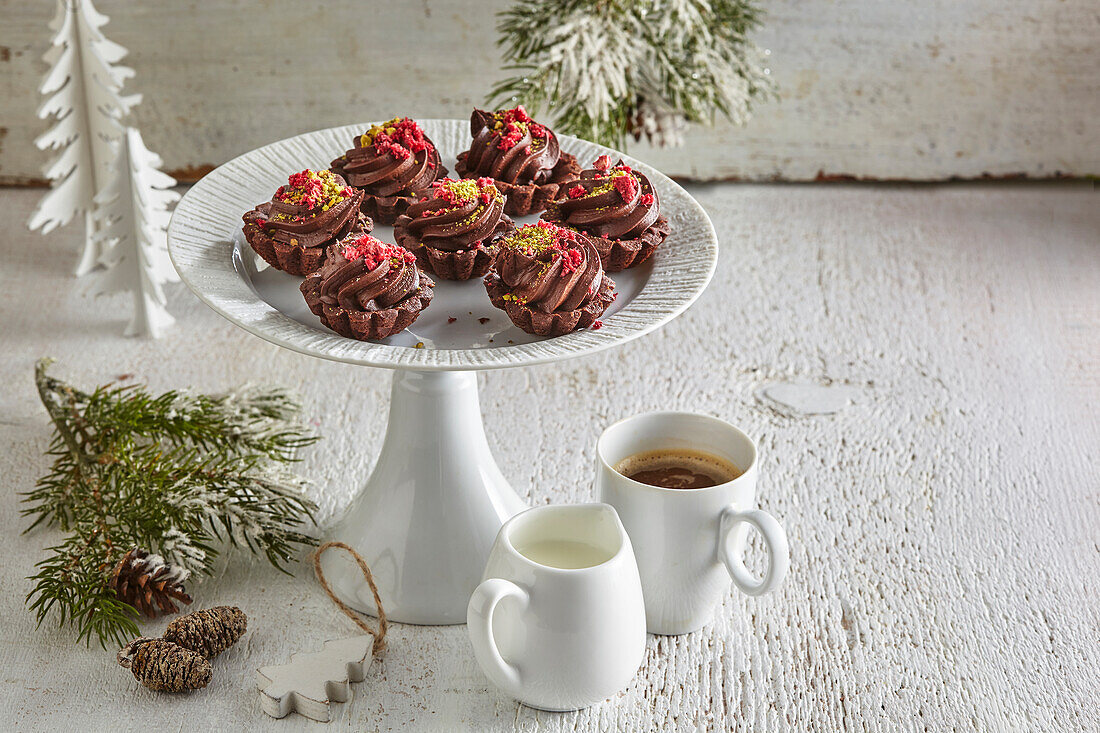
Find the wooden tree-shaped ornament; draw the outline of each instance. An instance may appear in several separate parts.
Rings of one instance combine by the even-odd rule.
[[[346,702],[351,695],[350,682],[362,682],[375,652],[384,650],[388,624],[376,584],[369,568],[359,553],[345,543],[332,541],[322,545],[313,556],[314,570],[320,584],[329,597],[366,635],[351,638],[327,641],[320,652],[293,654],[288,664],[263,667],[256,671],[263,712],[280,719],[293,711],[319,722],[328,722],[331,718],[331,702]],[[378,620],[378,628],[371,628],[345,603],[337,597],[324,575],[320,559],[328,549],[342,549],[354,559],[374,597]]]
[[[109,268],[95,290],[99,293],[132,292],[134,302],[134,313],[125,331],[126,335],[150,335],[157,338],[175,321],[167,311],[163,283],[178,282],[179,278],[168,256],[165,231],[169,218],[169,206],[180,198],[171,188],[177,181],[158,170],[162,160],[146,148],[139,132],[127,127],[118,145],[112,180],[96,197],[98,226],[94,238],[95,245],[103,251],[99,262]]]
[[[293,711],[316,721],[329,722],[331,713],[330,702],[346,702],[350,696],[350,682],[362,682],[373,658],[374,638],[368,634],[346,639],[325,641],[321,652],[292,654],[289,664],[263,667],[257,671],[257,679],[261,694],[261,704],[265,713],[276,718],[283,718]]]
[[[38,110],[38,118],[55,118],[55,126],[34,141],[39,149],[61,151],[42,171],[53,184],[27,222],[31,230],[41,229],[44,234],[68,223],[78,214],[83,214],[85,221],[84,249],[76,269],[76,275],[84,275],[95,267],[101,255],[101,240],[95,239],[94,198],[108,177],[114,145],[122,136],[121,120],[141,99],[140,95],[121,96],[123,82],[134,75],[133,69],[114,65],[128,53],[125,48],[107,39],[99,29],[109,20],[97,11],[90,0],[57,0],[57,11],[49,27],[55,33],[50,50],[43,57],[51,67],[40,87],[40,93],[48,98]]]

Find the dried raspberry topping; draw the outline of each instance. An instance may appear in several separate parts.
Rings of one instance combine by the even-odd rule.
[[[374,125],[360,137],[360,147],[373,146],[377,155],[389,154],[396,159],[405,160],[421,152],[434,149],[417,123],[409,118],[395,118],[381,125]]]
[[[512,109],[498,111],[494,113],[493,133],[499,137],[497,148],[501,150],[509,150],[514,147],[529,134],[534,139],[546,139],[550,133],[546,127],[532,120],[523,106],[520,105]],[[530,156],[535,145],[525,146],[524,153]]]
[[[561,254],[563,267],[562,272],[563,277],[577,270],[583,261],[584,257],[580,249],[574,248],[565,250]]]
[[[515,230],[500,241],[502,248],[522,251],[532,256],[543,253],[549,253],[551,262],[555,256],[562,256],[564,268],[568,271],[574,270],[583,261],[584,255],[579,246],[577,231],[559,226],[541,219],[537,223],[525,225]]]
[[[514,124],[510,124],[501,135],[497,147],[502,150],[508,150],[515,146],[525,136],[526,132]]]
[[[342,245],[341,253],[347,261],[352,261],[360,259],[364,259],[368,270],[373,270],[383,261],[390,260],[395,264],[402,262],[411,264],[416,262],[415,255],[401,247],[386,243],[368,234],[362,234],[352,240],[345,241]]]
[[[596,320],[592,323],[591,328],[593,330],[598,330],[603,327],[604,323],[600,320]]]
[[[567,193],[570,199],[576,199],[602,196],[613,189],[618,192],[623,202],[628,204],[632,203],[641,191],[641,183],[638,177],[629,166],[621,164],[608,169],[602,169],[597,166],[607,163],[607,156],[601,156],[595,163],[597,174],[594,179],[599,184],[587,189],[578,184],[569,189]],[[656,199],[648,193],[638,199],[645,205],[652,205]],[[606,176],[598,176],[601,172]]]
[[[598,157],[593,163],[593,167],[597,170],[603,171],[605,172],[609,170],[611,166],[610,157],[605,154]]]
[[[625,203],[630,203],[637,195],[639,191],[639,184],[637,178],[629,174],[613,177],[612,182],[615,188],[618,192]]]
[[[276,192],[275,198],[282,202],[304,207],[311,210],[319,206],[323,212],[353,195],[355,189],[337,184],[336,176],[329,170],[315,171],[307,169],[288,176],[288,185],[281,186]]]
[[[457,208],[468,204],[476,200],[486,205],[502,197],[492,178],[481,177],[477,179],[462,179],[458,180],[446,178],[435,181],[431,184],[435,189],[435,197],[448,203],[447,209]],[[444,210],[438,210],[434,213],[443,213]]]

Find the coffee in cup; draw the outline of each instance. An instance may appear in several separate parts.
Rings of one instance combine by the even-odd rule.
[[[732,582],[743,592],[754,596],[773,591],[782,581],[789,564],[789,547],[782,526],[768,513],[756,507],[756,490],[759,468],[755,443],[741,430],[718,418],[690,413],[660,412],[629,417],[608,428],[598,440],[596,489],[600,500],[614,507],[631,538],[642,583],[648,630],[656,634],[683,634],[705,626]],[[746,568],[743,557],[750,527],[760,533],[768,560],[766,572],[757,578]]]
[[[614,466],[616,471],[629,479],[653,486],[672,489],[693,489],[706,488],[726,483],[739,477],[743,471],[725,458],[709,453],[684,449],[646,451],[628,456]]]

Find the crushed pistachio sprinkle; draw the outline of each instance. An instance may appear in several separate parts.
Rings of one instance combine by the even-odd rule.
[[[524,251],[533,254],[540,253],[549,250],[563,251],[576,248],[577,233],[573,230],[557,226],[541,219],[536,223],[522,226],[503,238],[500,243],[503,248]]]

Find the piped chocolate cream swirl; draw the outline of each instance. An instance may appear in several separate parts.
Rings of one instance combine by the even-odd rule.
[[[532,120],[521,105],[513,109],[491,112],[475,109],[471,117],[471,133],[474,139],[464,163],[470,174],[489,177],[511,184],[542,183],[549,180],[561,156],[557,138],[549,128]]]
[[[543,313],[574,310],[582,307],[593,299],[602,281],[603,271],[598,254],[590,241],[582,234],[556,227],[545,222],[526,225],[502,241],[495,264],[495,269],[501,280],[511,291],[509,299]]]
[[[486,289],[493,304],[507,313],[515,325],[530,333],[545,336],[556,336],[593,325],[614,298],[614,282],[605,275],[597,250],[586,235],[542,221],[522,227],[501,239],[493,268],[485,279]]]
[[[496,188],[491,178],[459,180],[445,179],[436,182],[433,197],[411,205],[406,213],[408,221],[401,224],[419,243],[440,250],[451,252],[466,249],[489,240],[499,229],[502,222],[511,223],[504,213],[504,197]]]
[[[647,176],[620,161],[611,167],[609,155],[600,155],[589,170],[582,171],[579,178],[563,185],[558,199],[549,204],[542,219],[575,228],[590,235],[606,271],[617,272],[646,261],[671,232],[668,220],[660,214],[660,201]]]
[[[362,192],[347,185],[343,178],[329,171],[314,171],[308,169],[289,176],[288,183],[277,190],[271,200],[244,214],[244,234],[251,247],[270,265],[289,274],[305,276],[319,267],[325,256],[325,250],[339,238],[353,232],[369,232],[373,226],[371,219],[361,213]]]
[[[566,189],[566,197],[554,202],[548,208],[543,217],[549,221],[567,225],[593,235],[615,239],[625,239],[638,237],[655,223],[660,215],[660,202],[646,175],[620,162],[609,168],[607,156],[601,156],[592,169],[582,171],[578,180]]]
[[[436,178],[445,173],[436,147],[415,121],[408,118],[396,118],[380,125],[375,125],[354,139],[352,148],[331,163],[333,171],[342,174],[351,185],[364,190],[370,195],[386,197],[415,195],[427,189]]]
[[[256,223],[271,240],[305,248],[317,247],[331,243],[350,229],[357,221],[362,193],[348,186],[343,178],[328,171],[307,170],[289,176],[288,183],[277,190],[270,202],[261,205],[245,216],[246,222]]]
[[[319,271],[319,300],[326,305],[337,306],[349,311],[375,311],[391,308],[420,289],[420,274],[413,255],[402,247],[385,244],[372,236],[364,234],[340,243]]]
[[[409,327],[432,300],[434,283],[428,276],[421,273],[412,254],[402,247],[384,243],[366,233],[344,239],[334,247],[324,265],[304,280],[300,288],[308,306],[324,325],[345,337],[362,340],[386,338]]]
[[[482,276],[488,271],[496,250],[495,241],[515,227],[512,221],[504,212],[505,198],[491,178],[457,180],[445,179],[433,183],[434,195],[411,205],[394,223],[394,235],[397,243],[414,253],[422,267],[444,279],[463,280]]]
[[[505,242],[497,255],[496,271],[500,278],[511,290],[509,299],[543,313],[551,313],[555,310],[574,310],[583,306],[594,297],[604,275],[603,265],[599,264],[599,256],[590,241],[581,234],[572,240],[558,240],[544,247],[531,247],[528,241],[539,241],[538,237],[526,238],[528,226],[518,230],[519,239]]]

